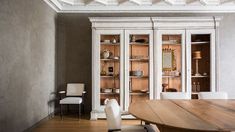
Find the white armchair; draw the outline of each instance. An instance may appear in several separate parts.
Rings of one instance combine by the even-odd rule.
[[[108,128],[108,132],[120,131],[125,132],[154,132],[158,131],[156,126],[155,130],[151,125],[143,125],[145,126],[140,125],[126,126],[122,126],[121,123],[121,111],[119,106],[116,100],[114,99],[112,99],[108,101],[105,107],[105,112],[107,120]]]
[[[81,83],[69,83],[68,82],[66,91],[60,91],[59,93],[60,95],[65,94],[66,94],[66,97],[62,99],[62,97],[59,102],[60,106],[60,115],[62,120],[63,113],[62,106],[65,105],[78,105],[78,118],[82,117],[81,116],[81,106],[82,108],[81,104],[83,104],[83,100],[84,100],[83,98],[85,93],[87,92],[85,90],[84,92],[85,86],[85,84]]]
[[[198,98],[201,99],[228,99],[228,96],[226,92],[201,92],[198,94]]]

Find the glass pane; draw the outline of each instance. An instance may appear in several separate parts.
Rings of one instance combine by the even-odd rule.
[[[191,72],[192,82],[192,92],[195,93],[202,91],[210,91],[210,34],[193,34],[191,37],[191,54],[192,52],[191,59],[191,68],[192,74]]]
[[[130,103],[140,100],[145,100],[149,99],[149,35],[143,35],[132,34],[128,37],[130,37],[129,50],[129,78],[130,82],[129,83],[130,99]]]
[[[105,100],[108,99],[116,99],[120,106],[120,74],[119,76],[120,70],[120,35],[101,35],[100,38],[100,83],[100,105],[104,105]]]
[[[182,70],[181,66],[182,59],[181,61],[182,55],[182,44],[181,35],[170,35],[164,34],[162,37],[162,92],[181,92],[182,90],[181,74]]]

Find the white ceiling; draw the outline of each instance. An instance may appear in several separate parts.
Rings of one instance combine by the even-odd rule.
[[[169,13],[180,12],[185,13],[183,12],[196,13],[201,12],[205,13],[212,12],[235,12],[235,0],[43,0],[45,1],[54,9],[58,12],[71,12],[92,13],[120,13],[124,12],[131,13],[160,13],[165,12]]]

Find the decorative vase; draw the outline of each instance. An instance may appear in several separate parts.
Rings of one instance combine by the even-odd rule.
[[[108,50],[104,50],[103,53],[103,57],[104,59],[108,59],[110,55],[110,51]]]

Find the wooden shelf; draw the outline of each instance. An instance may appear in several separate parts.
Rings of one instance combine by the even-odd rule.
[[[109,75],[105,76],[107,75],[104,76],[100,75],[101,78],[118,78],[119,76],[114,75],[116,76],[107,76]]]
[[[110,43],[100,42],[101,45],[106,45],[115,46],[119,46],[121,44],[119,43]]]
[[[132,45],[143,46],[149,46],[149,43],[142,43],[136,42],[132,42],[128,44]]]
[[[128,59],[131,61],[137,61],[144,62],[148,62],[150,60],[147,58],[143,59]]]
[[[119,61],[121,59],[99,59],[102,61]]]
[[[121,93],[116,93],[112,92],[108,93],[100,92],[101,95],[119,95]]]
[[[166,44],[163,43],[162,45],[168,45],[177,46],[181,46],[183,44],[175,43],[164,43]]]
[[[191,78],[208,78],[210,76],[191,76]]]
[[[194,45],[199,44],[206,44],[211,42],[208,41],[201,41],[197,42],[191,42],[192,45],[196,44]]]
[[[149,76],[128,76],[131,78],[149,78]]]
[[[182,76],[178,75],[180,76],[169,75],[163,75],[162,78],[177,78]]]
[[[177,42],[173,42],[169,40],[165,41],[167,40],[163,41],[162,40],[162,45],[182,45],[182,44],[176,41]]]
[[[130,92],[130,95],[144,95],[149,94],[149,92]]]

